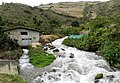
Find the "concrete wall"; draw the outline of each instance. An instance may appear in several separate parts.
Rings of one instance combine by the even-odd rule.
[[[18,67],[18,62],[14,60],[0,60],[0,73],[14,74],[18,74],[18,68],[17,65]]]
[[[22,29],[15,29],[7,32],[9,33],[9,34],[11,38],[17,39],[18,40],[18,44],[21,46],[24,45],[22,41],[22,38],[31,38],[31,40],[32,38],[31,43],[38,42],[39,40],[39,32],[30,30]],[[21,35],[21,32],[28,32],[28,35]]]

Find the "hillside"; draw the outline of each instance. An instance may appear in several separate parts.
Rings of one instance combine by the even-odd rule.
[[[113,16],[114,15],[115,16],[120,14],[120,9],[119,11],[120,7],[120,0],[111,0],[107,2],[103,2],[93,5],[91,4],[90,6],[89,4],[87,5],[86,6],[84,10],[84,17],[91,18],[95,18],[97,16]]]
[[[38,30],[42,32],[46,30],[48,30],[48,31],[48,32],[45,33],[48,33],[49,32],[49,30],[51,27],[53,28],[57,28],[56,27],[52,27],[51,25],[53,23],[54,25],[55,21],[57,25],[58,24],[57,26],[69,26],[73,20],[77,20],[77,18],[72,17],[60,14],[58,14],[50,10],[44,10],[37,7],[32,7],[27,5],[16,3],[6,3],[1,5],[0,6],[0,16],[2,17],[6,24],[7,29],[10,28],[15,28],[17,26],[23,26],[33,28]]]
[[[81,50],[87,51],[96,52],[96,54],[100,55],[106,59],[106,60],[112,67],[120,69],[120,37],[120,0],[111,0],[107,2],[102,2],[94,5],[92,4],[87,4],[84,11],[84,18],[87,22],[81,27],[84,27],[85,30],[89,30],[89,32],[86,37],[83,37],[79,39],[73,39],[69,38],[64,41],[63,43],[69,46],[71,46],[77,48]]]
[[[38,7],[44,9],[45,10],[50,9],[56,12],[57,13],[58,13],[71,16],[78,17],[83,17],[84,8],[86,5],[87,4],[95,4],[99,2],[60,2],[58,3],[54,3],[46,4],[42,4]]]

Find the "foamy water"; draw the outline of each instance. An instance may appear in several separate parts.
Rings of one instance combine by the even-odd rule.
[[[54,62],[57,63],[55,67],[53,67],[53,70],[55,71],[48,72],[44,72],[42,76],[39,76],[34,80],[34,83],[36,83],[35,81],[37,81],[37,83],[91,83],[95,83],[95,80],[96,75],[102,73],[104,78],[96,80],[97,81],[96,83],[120,83],[120,71],[113,71],[108,64],[102,57],[97,55],[94,53],[89,52],[81,51],[75,48],[66,46],[61,44],[63,40],[67,38],[68,37],[63,37],[65,38],[58,39],[53,42],[52,41],[52,45],[56,47],[57,48],[54,48],[59,50],[59,52],[53,52],[54,49],[50,50],[49,48],[47,51],[49,53],[51,53],[55,55],[56,59]],[[75,57],[70,58],[71,54]]]
[[[75,48],[66,46],[61,44],[63,41],[63,40],[67,38],[68,37],[63,37],[65,38],[58,39],[53,42],[52,43],[53,47],[54,46],[56,47],[53,49],[48,48],[47,52],[53,54],[56,58],[57,59],[53,62],[51,67],[52,67],[50,72],[43,72],[43,74],[36,77],[32,82],[35,83],[120,83],[120,71],[113,71],[110,67],[108,63],[100,56],[96,55],[95,53],[82,51]],[[31,70],[35,67],[29,63],[28,51],[27,49],[23,49],[24,52],[19,61],[20,63],[21,70],[25,72],[24,74],[28,74],[28,76],[31,75],[27,73],[34,71],[35,70]],[[103,78],[95,80],[96,75],[101,73],[103,74]],[[52,52],[56,49],[60,51],[58,52]]]

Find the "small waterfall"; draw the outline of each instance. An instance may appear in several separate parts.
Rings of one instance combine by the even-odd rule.
[[[29,77],[33,70],[34,70],[34,66],[33,65],[29,63],[29,59],[28,52],[30,50],[24,49],[23,50],[23,55],[20,57],[19,62],[20,70],[20,74],[27,80],[28,80],[29,83],[30,79],[29,81],[30,78]]]
[[[61,44],[64,39],[68,37],[63,37],[65,38],[58,39],[53,42],[52,41],[52,45],[56,48],[52,49],[49,49],[49,46],[47,52],[55,55],[56,59],[52,64],[54,64],[55,65],[51,68],[52,70],[48,72],[47,71],[45,72],[40,76],[40,75],[36,77],[33,81],[33,83],[120,83],[120,71],[113,71],[108,64],[102,57],[95,54],[96,53],[82,51],[75,48],[66,46]],[[99,79],[95,79],[96,75],[101,73],[103,74],[103,78]],[[53,51],[57,49],[57,52]]]
[[[29,63],[29,61],[28,50],[27,49],[23,49],[23,55],[20,57],[19,62],[20,67],[22,70],[27,69],[32,69],[33,67],[33,65]]]

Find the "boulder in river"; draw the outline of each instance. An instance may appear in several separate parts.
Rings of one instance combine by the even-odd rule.
[[[62,51],[65,51],[65,49],[61,48]]]
[[[97,74],[95,78],[96,79],[102,79],[103,78],[103,74],[101,73],[99,74]]]
[[[51,43],[47,43],[46,46],[52,46],[52,44]]]
[[[46,47],[44,47],[43,50],[46,51],[49,49]]]
[[[99,80],[97,78],[94,83],[99,83]]]
[[[72,53],[71,52],[69,57],[71,58],[74,58],[74,54]]]
[[[57,48],[53,46],[49,46],[50,50]]]
[[[110,75],[106,76],[106,77],[112,81],[114,77],[114,75]]]
[[[56,52],[60,52],[58,51],[60,50],[56,49],[52,51],[55,53]]]

